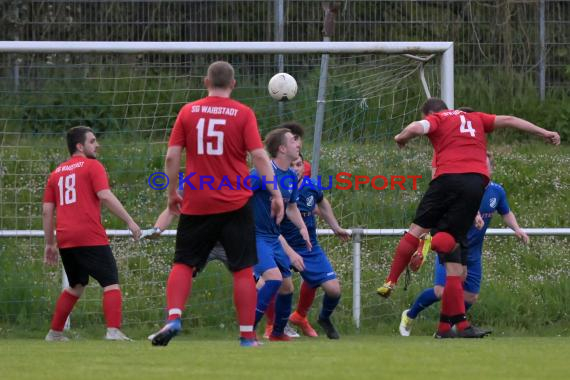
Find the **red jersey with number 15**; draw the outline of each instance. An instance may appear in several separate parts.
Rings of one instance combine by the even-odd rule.
[[[478,112],[467,113],[459,110],[447,110],[427,116],[425,120],[429,122],[429,130],[427,135],[434,147],[436,172],[434,178],[444,174],[479,173],[489,178],[490,174],[486,162],[486,140],[485,133],[491,133],[494,127],[495,115]]]
[[[244,187],[244,178],[249,175],[246,157],[248,151],[263,148],[254,112],[248,107],[230,98],[210,96],[185,105],[180,111],[170,136],[169,147],[180,146],[186,149],[186,167],[182,213],[190,215],[204,215],[222,213],[236,210],[244,206],[252,195],[252,191]]]
[[[43,198],[43,203],[54,203],[56,207],[56,235],[59,248],[71,248],[75,247],[108,245],[109,241],[101,222],[100,201],[96,193],[102,190],[109,189],[107,174],[102,164],[97,160],[79,156],[75,156],[60,165],[49,175]]]

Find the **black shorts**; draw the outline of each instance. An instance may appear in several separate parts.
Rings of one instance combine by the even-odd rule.
[[[99,283],[101,287],[118,284],[118,274],[116,262],[112,253],[111,248],[107,245],[102,246],[90,246],[67,248],[63,248],[59,250],[62,261],[70,286],[73,287],[79,284],[83,286],[87,285],[89,281],[89,276],[93,277]]]
[[[252,200],[250,199],[243,207],[237,210],[225,213],[206,215],[180,215],[176,238],[175,263],[182,263],[193,267],[199,272],[205,265],[209,255],[216,243],[220,242],[227,256],[227,267],[233,272],[253,266],[257,263],[257,257]]]
[[[421,227],[450,233],[458,243],[465,240],[468,231],[473,223],[481,202],[488,180],[485,176],[475,173],[466,173],[464,174],[445,174],[438,177],[431,182],[419,205],[413,222]]]

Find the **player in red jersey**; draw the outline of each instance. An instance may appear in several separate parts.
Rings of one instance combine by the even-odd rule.
[[[227,254],[228,265],[233,274],[234,286],[234,298],[240,327],[240,345],[256,347],[257,343],[253,327],[255,319],[256,292],[252,268],[257,262],[254,219],[250,200],[252,193],[244,179],[250,174],[245,157],[249,151],[254,166],[269,184],[274,181],[273,170],[260,137],[254,112],[249,107],[229,98],[236,83],[233,68],[228,62],[218,61],[210,65],[204,83],[208,91],[207,97],[185,105],[179,112],[171,134],[166,159],[165,170],[170,181],[168,189],[168,203],[171,213],[181,213],[177,229],[175,259],[167,283],[166,293],[168,314],[168,323],[152,337],[152,344],[165,346],[181,330],[181,315],[191,291],[193,272],[203,267],[212,248],[219,241]],[[284,214],[283,198],[277,187],[267,186],[272,195],[271,212],[279,224]],[[177,192],[177,179],[183,149],[186,150],[186,176],[179,182],[185,186],[182,200]]]
[[[58,249],[69,281],[69,287],[62,292],[57,302],[50,329],[45,339],[49,341],[64,341],[68,340],[63,334],[64,325],[75,304],[82,294],[90,276],[96,279],[103,288],[103,309],[107,325],[106,340],[131,340],[120,331],[122,307],[122,297],[118,282],[118,272],[105,230],[101,223],[100,203],[104,204],[111,212],[123,220],[131,231],[136,241],[140,238],[141,230],[109,188],[107,174],[102,164],[96,160],[98,144],[94,133],[89,127],[79,126],[69,130],[67,134],[67,143],[71,158],[57,167],[50,175],[45,189],[43,203],[43,226],[45,238],[45,263],[52,265],[57,264]],[[56,216],[57,244],[54,235],[54,212]]]
[[[484,337],[488,332],[470,325],[465,316],[462,282],[462,266],[466,235],[477,213],[485,187],[489,181],[489,174],[486,162],[486,142],[485,133],[489,133],[498,128],[512,128],[538,135],[553,145],[560,145],[560,137],[558,133],[546,130],[517,117],[485,114],[481,112],[465,112],[458,110],[449,110],[447,106],[441,99],[431,98],[422,107],[423,120],[410,123],[402,132],[395,136],[395,141],[400,147],[404,147],[410,139],[426,134],[433,146],[436,158],[436,173],[417,209],[415,218],[408,231],[402,238],[397,246],[390,272],[384,284],[377,291],[381,297],[389,297],[399,277],[408,264],[419,243],[419,238],[433,228],[432,249],[440,253],[440,260],[445,263],[447,275],[442,301],[440,320],[436,337],[440,338],[459,337]],[[456,325],[456,334],[451,328]]]

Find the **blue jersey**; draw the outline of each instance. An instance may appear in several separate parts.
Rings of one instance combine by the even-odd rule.
[[[482,246],[484,237],[493,215],[496,210],[501,215],[509,214],[510,210],[505,191],[502,186],[494,182],[490,182],[486,189],[481,202],[479,212],[484,221],[484,227],[480,230],[472,226],[468,232],[467,236],[469,248],[480,246]]]
[[[311,243],[314,247],[318,245],[316,231],[316,219],[314,213],[317,204],[323,200],[324,194],[315,181],[307,177],[305,177],[299,186],[299,194],[297,204],[309,233]],[[285,217],[280,227],[282,234],[292,248],[297,251],[306,248],[306,243],[302,237],[297,226],[294,225],[292,221]]]
[[[267,189],[277,185],[270,183],[266,183],[254,168],[250,173],[251,179],[250,186],[254,192],[253,195],[254,215],[256,228],[256,236],[261,237],[278,238],[280,232],[274,218],[271,217],[271,194]],[[272,161],[275,180],[278,184],[280,190],[284,201],[284,207],[287,208],[288,204],[297,202],[298,193],[296,183],[296,174],[292,169],[282,170]]]

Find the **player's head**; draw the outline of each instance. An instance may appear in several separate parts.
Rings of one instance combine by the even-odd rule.
[[[234,76],[234,70],[231,64],[227,62],[223,61],[216,61],[211,64],[208,68],[207,75],[204,79],[204,83],[207,89],[212,90],[232,90],[235,86],[236,82]]]
[[[422,106],[421,111],[424,117],[429,115],[433,113],[437,113],[448,109],[446,103],[442,100],[438,98],[429,98]]]
[[[494,166],[494,158],[492,152],[488,151],[486,152],[487,160],[487,165],[489,172],[490,176],[492,174]]]
[[[462,107],[457,108],[457,110],[462,111],[466,113],[469,113],[476,112],[474,108],[466,106],[462,106]]]
[[[305,164],[304,159],[301,153],[299,153],[299,157],[296,159],[291,163],[291,167],[295,172],[297,176],[298,180],[300,180],[304,177],[305,173]]]
[[[270,156],[274,158],[281,156],[292,161],[299,157],[300,149],[300,144],[298,139],[286,128],[277,128],[268,133],[265,139],[265,146]]]
[[[304,136],[304,129],[302,125],[296,122],[286,122],[279,125],[278,128],[285,128],[289,130],[294,136],[300,140],[302,140]]]
[[[76,126],[67,131],[67,143],[68,149],[71,155],[79,154],[89,158],[96,158],[97,149],[99,145],[96,139],[96,137],[92,129],[88,127],[84,126]]]

